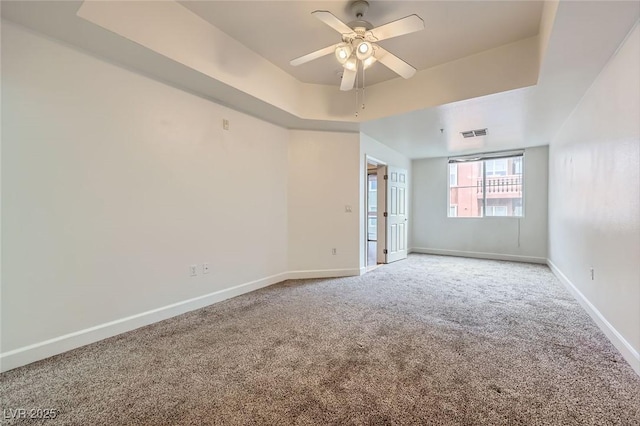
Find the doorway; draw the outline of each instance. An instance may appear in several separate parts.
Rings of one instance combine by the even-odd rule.
[[[378,221],[377,217],[378,213],[378,204],[377,165],[369,163],[367,165],[367,205],[366,212],[367,244],[367,261],[366,265],[368,271],[378,265],[377,259],[378,229]]]
[[[365,196],[364,220],[365,239],[365,263],[367,272],[382,264],[393,262],[407,258],[408,250],[408,210],[407,206],[408,176],[407,170],[394,166],[389,166],[367,155],[366,160],[366,176],[364,192]]]
[[[367,168],[367,172],[364,191],[365,193],[365,234],[366,252],[365,257],[366,271],[370,271],[380,265],[385,263],[385,256],[384,252],[385,244],[385,221],[383,215],[386,197],[384,175],[385,175],[386,165],[377,160],[367,156],[366,160]]]

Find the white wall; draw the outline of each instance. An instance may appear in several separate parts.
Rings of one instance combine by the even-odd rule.
[[[640,30],[637,24],[627,39],[605,67],[550,145],[549,228],[549,257],[552,267],[577,296],[640,375],[640,326],[640,78]],[[594,267],[594,280],[591,279],[590,267]]]
[[[547,256],[547,186],[548,148],[545,146],[525,149],[524,157],[525,182],[524,187],[524,217],[448,218],[448,158],[438,158],[414,160],[412,165],[413,221],[413,251],[418,252],[538,262],[545,263]]]
[[[9,23],[2,22],[2,335],[3,370],[29,358],[30,345],[53,344],[57,352],[128,328],[117,321],[127,318],[141,326],[140,314],[246,283],[257,286],[279,281],[287,270],[287,170],[289,131],[261,121],[104,62]],[[188,265],[210,262],[211,273],[190,278]],[[343,178],[353,180],[353,196],[339,202],[357,204],[357,165],[352,175]],[[323,167],[329,169],[340,158],[326,157]],[[88,328],[94,336],[70,342]],[[222,117],[230,120],[230,131],[222,131]],[[52,353],[44,349],[35,359]],[[112,329],[96,332],[107,323]],[[156,311],[149,320],[162,319]],[[197,302],[209,304],[215,297]],[[357,162],[357,144],[353,156]]]
[[[292,130],[289,145],[288,214],[289,269],[296,277],[359,275],[359,187],[359,135],[355,133],[304,131]],[[336,255],[332,255],[332,247],[337,249]],[[346,206],[351,206],[351,212],[346,212]]]
[[[367,244],[366,195],[365,189],[367,185],[367,157],[371,157],[387,165],[403,168],[407,170],[408,182],[409,186],[407,190],[408,211],[411,211],[411,160],[402,154],[392,149],[375,139],[363,133],[360,133],[360,213],[359,217],[360,235],[359,257],[361,270],[366,267]],[[412,219],[409,214],[408,247],[411,247],[411,229]],[[384,242],[380,237],[378,240]]]

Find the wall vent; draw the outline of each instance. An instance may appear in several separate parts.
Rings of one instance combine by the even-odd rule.
[[[466,131],[461,132],[462,136],[465,138],[469,138],[488,135],[487,134],[487,128],[483,128],[485,129],[481,129]]]

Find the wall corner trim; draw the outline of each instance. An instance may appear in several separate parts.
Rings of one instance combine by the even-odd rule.
[[[640,355],[613,326],[606,319],[598,310],[550,259],[547,259],[547,264],[553,273],[581,305],[615,347],[616,347],[623,357],[630,365],[636,373],[640,376]]]

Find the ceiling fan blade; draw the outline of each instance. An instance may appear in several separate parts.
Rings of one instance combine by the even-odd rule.
[[[375,54],[375,58],[384,65],[390,69],[404,78],[407,79],[411,77],[416,73],[416,69],[401,59],[379,46],[376,46]]]
[[[416,14],[411,15],[370,30],[371,35],[374,37],[375,41],[379,41],[403,35],[422,30],[424,29],[424,21]]]
[[[314,16],[338,32],[342,34],[349,34],[354,33],[353,29],[346,24],[340,20],[334,15],[328,11],[319,10],[312,12]]]
[[[316,51],[297,58],[290,61],[290,65],[297,66],[308,62],[329,54],[334,53],[337,45],[332,45]]]
[[[344,69],[343,75],[342,76],[342,80],[340,88],[341,91],[348,91],[353,89],[357,73],[357,71],[355,70]]]

